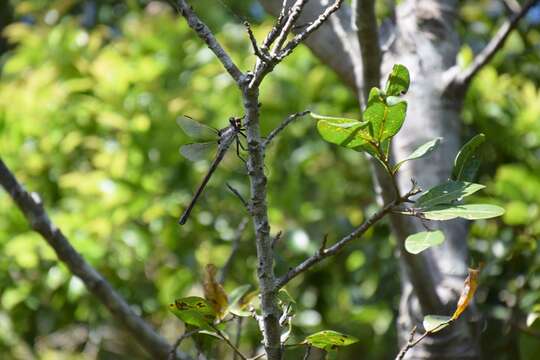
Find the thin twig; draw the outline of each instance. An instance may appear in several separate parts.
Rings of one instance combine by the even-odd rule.
[[[311,353],[312,346],[310,345],[308,345],[306,351],[304,355],[303,360],[308,360]]]
[[[257,360],[265,356],[265,353],[261,353],[249,359],[250,360]]]
[[[411,332],[407,343],[405,344],[396,357],[395,360],[402,360],[408,351],[414,347],[423,340],[427,336],[436,332],[449,325],[453,320],[441,324],[437,326],[429,331],[425,331],[418,339],[414,340],[414,336],[417,328],[418,327],[414,326]]]
[[[458,88],[463,89],[469,84],[472,79],[493,57],[504,44],[511,31],[516,27],[518,23],[539,0],[530,0],[524,4],[519,11],[510,17],[500,28],[482,51],[476,55],[471,65],[462,71],[455,74],[449,83],[448,88]]]
[[[167,358],[171,349],[170,345],[141,318],[134,312],[130,306],[102,275],[85,260],[73,247],[66,236],[49,218],[38,195],[34,193],[31,194],[25,190],[0,158],[0,183],[16,204],[34,231],[38,232],[53,249],[58,257],[69,269],[76,276],[82,280],[89,292],[93,294],[109,311],[114,318],[144,347],[149,354],[156,358]],[[189,358],[185,355],[180,354],[180,358]]]
[[[517,0],[504,0],[503,2],[505,6],[506,7],[513,13],[518,13],[520,10],[521,12],[521,6]]]
[[[278,57],[280,61],[287,56],[303,41],[312,33],[316,30],[326,21],[328,17],[339,9],[343,2],[343,0],[336,0],[334,4],[325,9],[325,11],[309,26],[303,31],[294,37],[284,48],[280,53]]]
[[[376,223],[391,211],[393,207],[398,204],[395,202],[391,202],[379,210],[352,232],[333,245],[327,248],[323,251],[318,251],[313,255],[295,267],[291,269],[284,275],[276,280],[276,289],[280,289],[295,277],[304,272],[328,257],[333,255],[340,251],[344,246],[363,235],[370,227]]]
[[[225,334],[215,326],[213,325],[211,325],[214,330],[219,336],[222,340],[224,340],[242,360],[248,360],[248,358],[242,353],[240,351],[228,338]]]
[[[261,49],[257,44],[257,42],[253,32],[249,23],[250,22],[244,21],[244,25],[248,34],[255,55],[260,59],[265,62],[269,62],[272,60],[270,56]]]
[[[362,236],[369,228],[375,224],[385,216],[393,211],[396,206],[398,206],[417,193],[418,189],[413,187],[410,191],[403,196],[397,198],[380,209],[357,228],[330,247],[324,249],[320,249],[313,255],[295,267],[291,269],[284,275],[276,280],[276,289],[279,289],[285,285],[294,278],[300,274],[306,271],[326,258],[334,255],[340,251],[345,246],[352,241]],[[322,244],[326,246],[324,239]]]
[[[274,238],[273,237],[272,244],[272,249],[275,249],[276,245],[278,244],[281,239],[283,233],[282,231],[278,231],[278,232]]]
[[[226,52],[218,42],[213,34],[206,24],[202,22],[194,12],[189,4],[184,0],[176,0],[176,4],[181,15],[187,20],[188,24],[207,45],[209,49],[213,52],[220,61],[226,70],[239,85],[244,79],[244,75]]]
[[[181,335],[175,342],[173,345],[169,354],[168,360],[175,360],[176,350],[179,347],[183,340],[199,332],[202,329],[194,329]]]
[[[263,42],[261,47],[266,50],[270,47],[277,36],[281,31],[285,23],[285,15],[287,11],[287,4],[288,0],[283,0],[280,13],[275,24],[272,28]]]
[[[277,39],[272,52],[275,55],[279,53],[289,34],[292,28],[296,22],[304,6],[306,5],[308,0],[297,0],[290,10],[289,15]]]
[[[236,325],[237,325],[235,337],[235,345],[238,349],[239,347],[241,338],[242,328],[243,317],[239,317],[238,316]],[[233,360],[237,360],[237,355],[238,354],[234,353],[233,358]]]
[[[299,117],[305,116],[306,115],[310,113],[310,112],[311,111],[307,110],[306,111],[295,113],[290,115],[285,119],[282,122],[278,127],[273,130],[263,142],[262,144],[263,148],[266,148],[271,141],[292,122]]]
[[[319,254],[323,255],[326,249],[328,238],[328,234],[325,234],[321,242],[321,246],[319,248]]]
[[[227,188],[240,200],[246,209],[248,209],[248,213],[249,211],[249,204],[244,198],[238,190],[228,183],[226,183]]]
[[[218,282],[222,284],[224,283],[227,276],[230,268],[234,260],[239,248],[241,238],[246,227],[248,223],[248,218],[244,218],[240,223],[237,228],[233,237],[231,253],[223,266],[220,273]]]

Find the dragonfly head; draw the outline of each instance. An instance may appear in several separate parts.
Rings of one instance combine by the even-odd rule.
[[[230,125],[237,129],[241,129],[242,127],[242,122],[243,117],[240,118],[236,117],[230,117],[229,119]]]

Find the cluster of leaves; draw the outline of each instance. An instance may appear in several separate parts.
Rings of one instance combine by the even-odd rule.
[[[390,74],[384,91],[374,87],[370,92],[367,106],[363,113],[362,121],[357,120],[322,116],[314,114],[319,132],[326,141],[354,150],[367,152],[381,163],[389,175],[393,177],[405,162],[426,156],[434,150],[442,139],[438,138],[425,143],[404,159],[392,166],[389,161],[390,141],[400,130],[405,120],[407,107],[406,101],[399,97],[407,92],[410,82],[409,72],[405,66],[397,64]],[[462,199],[485,187],[473,182],[480,165],[478,150],[485,140],[485,135],[479,134],[466,143],[456,156],[451,179],[424,192],[416,199],[414,207],[405,209],[402,213],[429,220],[449,220],[457,218],[472,220],[493,218],[504,214],[504,209],[498,206],[489,204],[461,204]],[[416,233],[408,237],[405,242],[405,247],[409,252],[416,254],[433,246],[441,244],[444,240],[444,234],[439,230]]]
[[[408,70],[402,65],[395,65],[389,77],[385,91],[375,88],[370,91],[367,106],[363,113],[362,120],[323,116],[316,114],[311,115],[318,120],[317,127],[319,132],[323,139],[334,144],[358,151],[365,151],[380,161],[390,173],[395,173],[401,164],[396,165],[394,169],[389,168],[389,159],[390,141],[401,129],[406,116],[407,102],[399,97],[407,92],[410,81]]]
[[[216,279],[217,270],[213,264],[207,264],[203,283],[204,297],[193,296],[176,299],[174,303],[169,305],[170,311],[187,325],[187,330],[196,329],[198,333],[206,334],[217,338],[225,339],[226,335],[222,332],[226,327],[226,323],[236,318],[247,317],[252,317],[259,321],[260,304],[258,302],[258,291],[249,291],[251,285],[244,285],[237,288],[227,294],[220,283]],[[335,350],[339,347],[351,345],[359,341],[355,337],[330,330],[323,330],[308,336],[300,343],[287,346],[307,345],[326,350]],[[282,311],[282,316],[279,324],[287,329],[281,336],[281,342],[284,346],[289,339],[292,329],[292,320],[296,314],[296,302],[285,289],[280,289],[277,295],[279,305]]]
[[[370,92],[368,103],[363,113],[362,121],[351,119],[313,115],[318,120],[317,127],[322,138],[329,142],[358,151],[366,152],[379,161],[390,176],[394,177],[405,162],[423,157],[434,151],[442,139],[438,138],[423,144],[404,159],[392,166],[389,161],[390,143],[392,137],[398,133],[406,117],[407,104],[400,96],[407,92],[410,81],[409,73],[406,67],[398,64],[394,66],[388,78],[384,91],[374,87]],[[415,206],[402,209],[401,214],[415,216],[423,221],[428,220],[444,221],[459,218],[470,220],[487,219],[503,215],[505,211],[499,206],[488,204],[462,204],[463,199],[486,187],[473,182],[480,166],[479,150],[485,139],[484,134],[479,134],[468,141],[460,150],[456,156],[451,177],[447,182],[435,186],[424,192],[413,202]],[[464,289],[453,316],[427,315],[424,320],[425,333],[433,333],[442,329],[458,318],[461,313],[466,309],[476,290],[479,270],[470,269],[469,276],[466,280]],[[410,235],[405,241],[404,248],[414,255],[444,242],[444,233],[439,230],[429,230]]]

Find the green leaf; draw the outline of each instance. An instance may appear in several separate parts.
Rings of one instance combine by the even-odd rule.
[[[281,302],[286,304],[289,303],[296,303],[295,299],[293,298],[285,288],[281,288],[278,292],[277,297]]]
[[[412,160],[417,159],[429,154],[437,148],[442,139],[443,138],[439,137],[429,141],[420,146],[415,150],[409,156],[402,160],[394,166],[393,170],[394,174],[405,162]]]
[[[278,291],[278,292],[277,296],[280,302],[280,306],[281,306],[284,312],[288,312],[291,316],[292,315],[296,314],[296,308],[297,308],[295,299],[290,295],[286,289],[282,288]]]
[[[448,182],[435,186],[420,196],[416,201],[416,207],[426,209],[441,204],[449,204],[455,201],[460,201],[463,197],[469,196],[485,187],[484,185],[461,181],[448,181]]]
[[[292,322],[290,318],[288,318],[287,325],[287,330],[281,334],[280,338],[280,342],[281,344],[285,344],[288,340],[292,331]]]
[[[315,347],[326,350],[333,350],[341,346],[347,346],[358,342],[358,339],[352,336],[340,333],[335,331],[329,330],[324,330],[308,336],[303,342],[304,344],[308,344]]]
[[[178,299],[175,300],[175,303],[169,305],[170,311],[181,320],[187,324],[210,331],[213,331],[212,325],[215,320],[217,315],[212,306],[207,300],[201,297],[192,296]]]
[[[405,248],[408,252],[413,254],[417,254],[433,246],[439,245],[443,243],[445,238],[443,232],[439,230],[434,231],[427,231],[421,232],[408,236],[405,242]]]
[[[447,316],[435,315],[426,315],[423,320],[423,326],[426,332],[433,333],[437,332],[441,330],[446,327],[452,322],[451,317]]]
[[[379,91],[377,88],[373,88],[370,92],[367,106],[363,114],[363,119],[370,123],[370,128],[372,136],[379,142],[392,137],[397,134],[404,122],[407,108],[407,103],[404,101],[396,102],[391,100],[390,104],[386,102],[384,97],[381,96]]]
[[[470,204],[466,205],[438,205],[427,211],[421,212],[426,219],[433,220],[448,220],[460,217],[469,220],[493,218],[504,214],[505,210],[499,206],[487,204]]]
[[[350,148],[355,148],[366,144],[371,138],[366,128],[367,128],[368,123],[350,119],[338,118],[328,118],[319,120],[317,124],[317,128],[321,136],[325,141],[345,147]]]
[[[407,93],[410,83],[410,77],[408,69],[404,65],[396,64],[393,68],[388,78],[386,85],[386,92],[385,90],[387,96],[397,96]]]
[[[478,149],[485,141],[485,134],[478,134],[466,143],[459,151],[455,159],[452,174],[452,180],[473,181],[480,165],[480,157],[478,153]]]
[[[231,291],[228,297],[228,302],[229,304],[227,312],[231,311],[231,309],[238,309],[239,307],[240,300],[245,296],[251,287],[251,285],[247,284],[243,285],[236,288]]]
[[[237,301],[235,305],[230,307],[229,311],[233,314],[240,317],[248,317],[253,315],[250,309],[247,309],[249,305],[255,305],[253,304],[258,298],[258,291],[256,290],[245,294]]]
[[[310,112],[309,115],[315,119],[320,120],[329,120],[327,121],[339,120],[337,121],[346,120],[352,122],[357,122],[360,120],[342,117],[340,117],[328,116],[319,114],[312,112]]]

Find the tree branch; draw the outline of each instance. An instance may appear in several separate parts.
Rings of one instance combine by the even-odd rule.
[[[510,17],[500,28],[482,51],[476,55],[472,63],[465,69],[459,72],[456,67],[449,69],[450,78],[446,89],[463,91],[468,86],[472,79],[493,57],[502,47],[510,33],[527,13],[539,0],[529,0],[523,5],[519,11]]]
[[[307,110],[306,111],[295,113],[290,115],[277,127],[273,130],[263,142],[262,144],[263,148],[267,149],[266,148],[270,143],[280,132],[284,130],[286,126],[287,126],[299,117],[305,116],[306,115],[310,113],[310,112],[311,111]]]
[[[190,5],[184,0],[177,0],[176,4],[180,13],[186,20],[188,24],[207,45],[209,49],[213,52],[220,61],[226,70],[237,83],[241,83],[244,77],[243,73],[238,68],[230,57],[218,42],[208,26],[203,23],[193,11]]]
[[[226,342],[236,355],[237,355],[243,360],[248,360],[248,359],[229,339],[222,331],[215,326],[212,325],[212,327],[216,332],[222,340]]]
[[[313,53],[338,74],[339,76],[353,91],[357,91],[354,75],[352,71],[354,62],[360,60],[357,56],[352,58],[347,55],[348,46],[344,46],[331,26],[322,26],[319,30],[311,35],[305,42]],[[298,21],[301,23],[308,23],[313,19],[323,12],[325,8],[320,0],[310,0],[304,9]],[[340,11],[333,15],[333,17],[338,17],[344,28],[347,33],[351,33],[351,23],[350,8],[347,4],[343,4]],[[275,0],[259,0],[267,12],[276,16],[280,16],[281,12],[280,2]]]
[[[262,47],[268,50],[268,47],[274,42],[276,38],[280,33],[284,25],[285,15],[288,9],[287,4],[288,0],[283,0],[280,10],[279,15],[275,24],[272,28],[263,42]]]
[[[264,151],[260,131],[259,121],[258,88],[250,88],[246,87],[243,92],[244,104],[246,115],[246,120],[248,151],[248,157],[247,166],[251,192],[250,211],[255,231],[257,257],[258,261],[257,274],[260,290],[262,319],[260,323],[263,336],[265,351],[269,360],[276,360],[281,358],[279,315],[274,288],[275,276],[273,267],[274,263],[274,253],[270,236],[270,229],[266,199],[267,187],[266,189],[267,180],[264,170]]]
[[[238,190],[228,183],[226,183],[227,188],[237,197],[244,206],[248,212],[249,214],[250,209],[249,204]]]
[[[257,43],[257,42],[250,25],[249,22],[245,21],[244,25],[248,34],[254,53],[261,61],[267,62],[271,61],[271,59],[266,49],[264,51],[260,49]]]
[[[306,28],[300,33],[295,36],[285,47],[278,57],[281,60],[287,56],[302,42],[312,33],[320,27],[328,18],[328,17],[339,9],[343,2],[343,0],[336,0],[333,5],[327,7],[321,15]]]
[[[275,46],[273,50],[274,56],[280,52],[283,45],[286,40],[289,33],[300,15],[303,8],[306,4],[308,0],[297,0],[291,9],[289,15],[276,40]]]
[[[197,329],[189,331],[183,334],[177,339],[173,345],[169,354],[168,360],[175,360],[176,350],[179,347],[183,340],[199,332],[202,329]]]
[[[53,224],[44,209],[39,196],[35,193],[30,194],[22,186],[0,158],[0,183],[26,218],[32,229],[40,234],[54,250],[58,258],[68,267],[71,272],[82,280],[89,292],[93,295],[106,307],[114,318],[142,345],[149,354],[156,358],[167,358],[171,350],[171,346],[140,317],[136,314],[126,302],[98,272],[74,249],[62,231]],[[179,354],[179,358],[186,359],[185,355]]]
[[[409,341],[405,344],[396,357],[396,360],[401,360],[405,358],[406,353],[420,342],[428,335],[429,335],[429,332],[426,332],[419,337],[418,339],[414,340],[414,336],[417,328],[414,326],[410,334]]]
[[[338,0],[324,11],[314,22],[287,44],[283,50],[279,50],[282,40],[278,39],[274,49],[277,53],[270,53],[268,59],[259,59],[252,73],[242,74],[222,48],[206,25],[201,22],[184,0],[178,0],[178,5],[182,14],[187,20],[191,28],[206,42],[209,47],[221,61],[229,73],[236,81],[238,86],[242,93],[248,152],[247,165],[247,171],[250,181],[250,188],[251,196],[249,206],[249,210],[254,226],[257,257],[258,262],[257,275],[259,284],[262,316],[259,322],[266,355],[269,360],[280,360],[282,356],[282,350],[280,340],[281,331],[279,322],[280,312],[277,302],[275,282],[273,241],[270,237],[270,227],[268,219],[267,196],[267,180],[264,170],[264,147],[260,132],[260,121],[259,86],[262,81],[284,57],[291,53],[298,44],[305,39],[314,31],[334,12],[339,8],[343,0]],[[308,1],[302,0],[297,0],[298,10],[288,12],[290,16],[286,19],[286,9],[281,9],[280,18],[263,43],[261,51],[266,53],[266,46],[271,43],[277,32],[281,31],[280,38],[286,39],[286,34],[290,29],[281,23],[293,25],[303,6]],[[257,46],[253,35],[248,31],[252,45],[257,53]],[[282,6],[286,6],[285,0]]]
[[[357,228],[349,234],[330,247],[325,249],[320,249],[313,255],[305,260],[294,268],[289,270],[285,275],[277,279],[276,284],[276,289],[280,289],[297,276],[306,271],[328,257],[337,254],[344,246],[363,235],[369,228],[380,220],[386,215],[391,212],[392,208],[399,203],[396,201],[388,204],[375,213]]]
[[[353,0],[353,6],[355,19],[355,23],[357,28],[357,37],[361,52],[362,66],[363,72],[364,102],[367,103],[367,99],[369,92],[372,87],[379,87],[381,74],[381,52],[379,42],[378,28],[375,10],[374,0]]]

